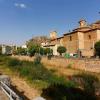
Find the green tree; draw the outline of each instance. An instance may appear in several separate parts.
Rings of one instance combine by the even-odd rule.
[[[34,56],[36,54],[34,53],[39,53],[40,51],[40,46],[38,45],[32,45],[28,47],[28,51],[30,55],[30,56]]]
[[[44,52],[45,49],[41,47],[40,48],[40,52],[39,50],[40,55],[45,55],[45,50]]]
[[[99,41],[97,42],[96,42],[94,46],[95,50],[95,55],[99,56],[100,59],[100,41]]]
[[[66,52],[66,48],[64,46],[60,46],[57,48],[57,52],[61,55],[63,55],[61,54]]]
[[[0,46],[0,56],[2,53],[2,46]]]
[[[45,54],[48,55],[52,54],[53,52],[53,50],[49,48],[45,48]]]
[[[17,50],[17,54],[22,55],[26,55],[27,53],[27,52],[26,48],[18,47]]]

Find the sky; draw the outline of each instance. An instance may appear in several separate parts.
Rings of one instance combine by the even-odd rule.
[[[98,20],[100,20],[100,13],[99,15],[100,9],[100,0],[0,0],[0,44],[14,44],[21,45],[25,43],[25,41],[29,40],[30,39],[34,36],[36,36],[45,35],[49,37],[50,32],[55,31],[56,31],[58,32],[58,36],[63,36],[63,34],[69,32],[67,31],[72,30],[78,27],[78,22],[80,19],[84,19],[90,24]]]

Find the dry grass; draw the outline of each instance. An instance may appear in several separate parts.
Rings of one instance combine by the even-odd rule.
[[[24,79],[18,76],[19,75],[15,72],[12,72],[10,69],[3,66],[0,66],[0,73],[3,74],[8,75],[11,79],[12,85],[15,86],[18,91],[23,92],[25,96],[29,98],[29,100],[31,100],[37,96],[41,95],[40,94],[40,92],[36,89],[32,87],[30,87],[32,86],[28,84],[26,80],[27,79]]]

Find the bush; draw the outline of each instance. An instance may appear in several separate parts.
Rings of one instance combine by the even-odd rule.
[[[47,55],[52,55],[53,54],[53,50],[50,48],[45,48],[44,50],[44,54]]]
[[[61,54],[66,52],[66,48],[64,46],[60,46],[57,48],[57,52],[61,55],[63,55]]]
[[[44,48],[40,47],[40,53],[39,51],[40,55],[45,55],[45,53]]]
[[[29,47],[28,48],[28,53],[31,55],[29,56],[33,56],[37,53],[39,53],[39,50],[40,46],[36,44],[33,45]]]
[[[23,76],[28,76],[30,74],[30,70],[32,70],[28,67],[24,66],[22,66],[20,70],[20,75]]]
[[[40,64],[41,62],[41,58],[38,54],[38,56],[36,56],[34,60],[34,64]]]
[[[55,84],[51,85],[47,88],[42,90],[42,92],[41,96],[47,99],[48,100],[96,100],[95,96],[89,94],[82,90],[78,88],[73,87],[69,87],[63,84]]]
[[[26,48],[18,47],[17,50],[17,54],[20,55],[26,55],[27,53],[27,49]]]
[[[20,61],[17,59],[13,58],[9,58],[7,61],[7,65],[10,66],[16,66],[21,65],[21,61]]]
[[[81,73],[83,74],[80,74],[73,76],[75,80],[79,85],[80,87],[84,89],[87,93],[94,94],[95,94],[95,90],[96,88],[95,83],[96,83],[100,84],[99,80],[98,79],[98,78],[93,75],[85,73]]]
[[[94,47],[95,49],[95,55],[99,56],[100,58],[100,41],[96,42]]]

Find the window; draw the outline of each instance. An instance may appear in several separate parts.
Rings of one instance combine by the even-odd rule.
[[[70,41],[72,41],[72,36],[70,36]]]
[[[91,39],[91,35],[88,35],[88,39]]]

